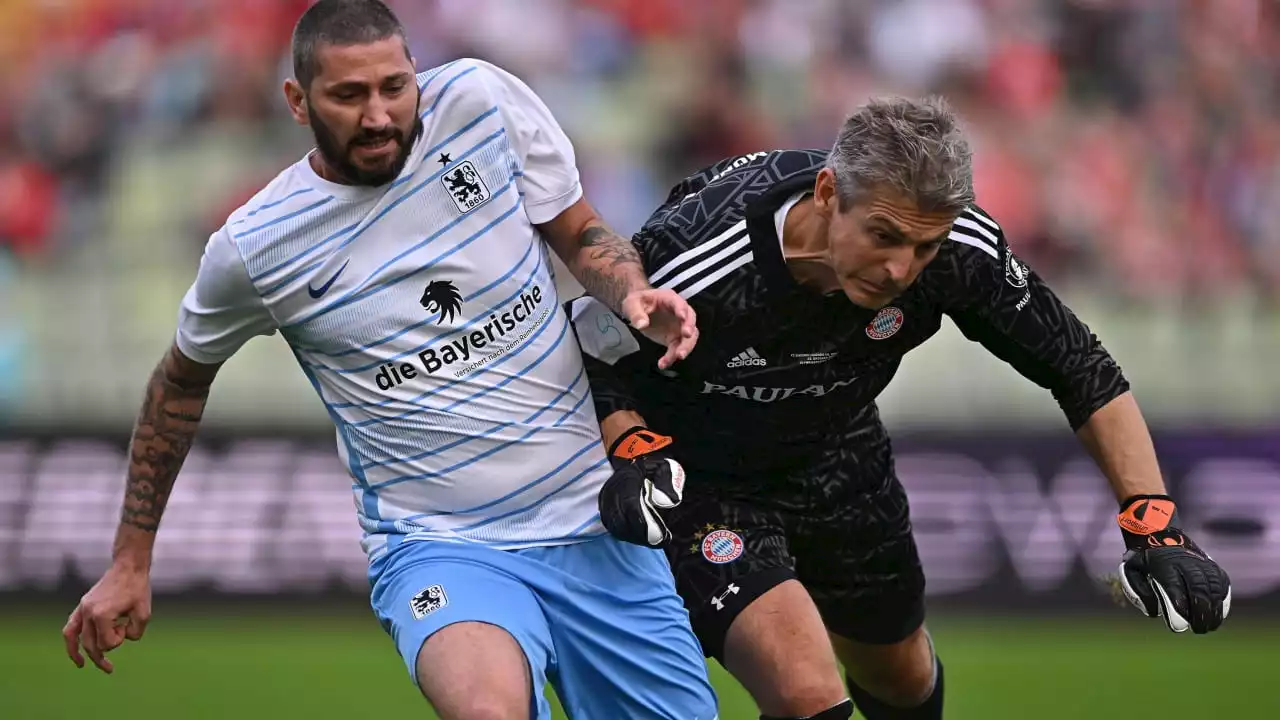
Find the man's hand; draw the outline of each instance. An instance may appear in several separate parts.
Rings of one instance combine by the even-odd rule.
[[[77,667],[84,668],[84,654],[102,671],[109,674],[113,672],[114,666],[105,655],[120,646],[125,639],[136,641],[142,638],[151,615],[151,592],[147,571],[113,565],[101,579],[86,593],[70,616],[63,630],[67,653]]]
[[[1149,617],[1163,617],[1168,628],[1175,633],[1185,632],[1189,627],[1195,634],[1203,634],[1217,629],[1229,614],[1231,601],[1230,581],[1227,573],[1179,529],[1175,503],[1166,495],[1136,495],[1125,500],[1118,518],[1128,549],[1120,566],[1120,582],[1126,597]]]
[[[685,474],[681,465],[667,455],[672,439],[637,425],[624,433],[614,442],[609,454],[615,472],[606,482],[599,495],[599,506],[602,523],[611,534],[624,541],[648,547],[660,547],[670,540],[671,534],[659,512],[676,507],[682,500]]]
[[[685,359],[696,345],[698,335],[695,310],[681,297],[671,289],[651,289],[630,292],[624,299],[621,308],[627,322],[650,339],[667,347],[667,351],[657,364],[660,369],[666,369],[676,362]]]

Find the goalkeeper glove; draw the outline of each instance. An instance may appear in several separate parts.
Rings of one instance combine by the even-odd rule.
[[[1127,548],[1119,572],[1122,589],[1128,600],[1149,617],[1163,617],[1168,628],[1175,633],[1185,632],[1189,628],[1199,635],[1216,630],[1229,614],[1231,601],[1230,581],[1226,572],[1179,529],[1176,507],[1172,499],[1164,495],[1136,495],[1125,500],[1118,518]]]
[[[670,540],[671,534],[659,512],[676,507],[682,499],[685,476],[682,466],[668,455],[673,438],[655,433],[643,427],[637,426],[628,430],[613,443],[609,453],[614,472],[604,485],[599,496],[599,506],[602,523],[611,534],[624,541],[648,547],[660,547]]]

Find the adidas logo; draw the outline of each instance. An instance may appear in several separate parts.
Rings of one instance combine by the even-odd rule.
[[[747,366],[758,366],[762,367],[767,365],[766,360],[760,357],[753,348],[748,348],[727,362],[726,368],[737,368]]]

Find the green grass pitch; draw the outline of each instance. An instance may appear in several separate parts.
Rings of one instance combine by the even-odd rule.
[[[310,720],[383,717],[434,717],[411,684],[392,644],[365,609],[349,606],[305,609],[296,614],[280,608],[254,609],[232,602],[195,609],[167,607],[161,599],[146,640],[115,652],[116,674],[108,677],[91,668],[77,670],[64,655],[60,633],[66,607],[0,606],[0,717],[9,720],[225,720],[306,718]],[[1221,632],[1208,636],[1172,636],[1159,623],[1133,615],[1023,619],[945,615],[930,621],[947,672],[948,720],[1143,718],[1280,718],[1280,689],[1274,680],[1280,658],[1280,618],[1258,620],[1232,617]],[[722,720],[753,720],[759,716],[744,691],[713,662],[713,677],[720,694]]]

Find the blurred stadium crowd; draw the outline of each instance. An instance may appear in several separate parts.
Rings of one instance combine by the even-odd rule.
[[[678,177],[725,156],[778,146],[828,146],[843,115],[869,94],[941,92],[957,105],[973,130],[979,202],[999,219],[1017,252],[1079,304],[1082,300],[1183,320],[1205,306],[1245,307],[1241,338],[1273,323],[1280,304],[1280,4],[1258,0],[389,0],[406,24],[420,70],[466,54],[489,59],[521,75],[545,98],[575,141],[588,194],[617,229],[634,232]],[[63,387],[61,398],[35,397],[78,374],[68,355],[94,356],[101,377],[124,387],[105,401],[135,408],[137,386],[172,330],[175,304],[192,277],[204,241],[228,213],[309,148],[311,134],[292,125],[281,96],[291,27],[308,0],[0,0],[0,407],[17,396],[39,411],[102,390],[94,383]]]
[[[1000,219],[1019,250],[1046,276],[1093,276],[1115,291],[1138,296],[1213,293],[1249,286],[1271,293],[1280,285],[1280,123],[1276,97],[1280,65],[1279,6],[1260,0],[910,0],[887,2],[819,0],[401,0],[392,3],[406,22],[422,69],[460,55],[480,55],[511,68],[546,95],[578,143],[589,188],[619,226],[634,229],[675,178],[722,156],[781,145],[826,146],[842,114],[870,92],[945,92],[962,110],[975,132],[980,202]],[[287,69],[288,32],[307,0],[8,0],[0,4],[0,189],[0,243],[21,259],[55,262],[93,239],[116,195],[120,169],[138,143],[169,146],[230,126],[258,126],[241,132],[289,134],[288,121],[278,90]],[[192,205],[181,227],[205,229],[258,188],[266,173],[249,170],[219,194]],[[295,143],[286,143],[266,167],[295,158]],[[198,167],[181,181],[200,184]],[[197,248],[202,238],[194,234],[181,241]]]

